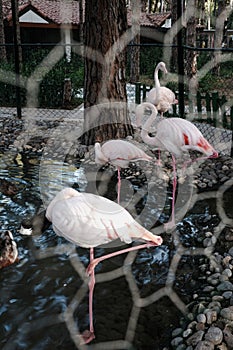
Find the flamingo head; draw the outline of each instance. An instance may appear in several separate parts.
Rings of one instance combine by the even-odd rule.
[[[168,72],[166,66],[167,65],[163,62],[160,62],[158,65],[158,69],[159,69],[165,73],[166,75]]]

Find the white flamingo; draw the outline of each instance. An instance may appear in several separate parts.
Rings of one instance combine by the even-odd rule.
[[[193,124],[191,122],[181,118],[172,118],[162,119],[157,125],[157,131],[154,137],[149,136],[148,132],[154,120],[156,119],[158,112],[155,106],[147,101],[137,106],[136,111],[136,118],[137,126],[141,126],[142,117],[147,107],[151,110],[151,114],[142,127],[141,136],[144,142],[152,146],[157,146],[159,149],[168,151],[172,154],[173,176],[172,214],[172,219],[168,226],[169,227],[175,226],[174,209],[177,180],[176,173],[176,157],[182,157],[183,152],[187,152],[189,150],[195,150],[200,152],[208,157],[214,158],[218,157],[218,153],[204,137],[198,128]],[[197,159],[203,159],[202,157]]]
[[[130,162],[142,160],[147,161],[152,161],[152,158],[139,148],[133,144],[124,140],[111,140],[107,141],[101,146],[100,143],[95,143],[95,162],[98,164],[104,164],[109,163],[117,167],[118,173],[118,204],[120,201],[120,188],[121,184],[120,169],[128,167]]]
[[[73,243],[85,248],[90,248],[90,262],[87,271],[90,276],[89,287],[89,312],[90,328],[82,335],[84,343],[88,343],[95,338],[93,323],[93,293],[95,282],[95,277],[94,268],[99,262],[117,255],[131,251],[147,247],[161,245],[163,241],[161,237],[153,234],[147,230],[134,220],[132,216],[122,207],[118,204],[103,197],[88,193],[80,193],[71,188],[65,188],[56,195],[49,205],[46,212],[47,219],[52,222],[53,229],[58,235],[62,236]],[[143,239],[146,243],[141,245],[135,246],[125,249],[94,259],[94,247],[113,241],[119,239],[127,244],[131,243],[133,239]]]
[[[178,102],[173,91],[166,87],[160,85],[160,82],[158,76],[158,71],[160,70],[167,74],[168,73],[164,62],[159,62],[156,67],[154,73],[154,75],[155,87],[151,89],[148,93],[147,97],[147,101],[155,105],[157,109],[161,114],[162,115],[170,108],[172,104],[177,104]]]

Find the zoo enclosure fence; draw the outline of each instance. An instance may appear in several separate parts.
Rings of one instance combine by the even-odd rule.
[[[49,45],[37,44],[31,45],[21,44],[24,60],[24,72],[20,75],[15,74],[15,80],[7,81],[6,77],[0,81],[0,106],[6,113],[9,106],[9,113],[12,113],[12,107],[16,109],[16,115],[21,118],[22,108],[28,107],[28,99],[31,98],[31,93],[26,84],[27,76],[24,74],[33,74],[33,69],[36,70],[40,64],[40,70],[47,69],[48,72],[38,84],[39,88],[34,98],[35,106],[38,110],[38,114],[45,118],[57,115],[57,110],[72,110],[79,106],[82,102],[82,97],[84,73],[83,57],[81,57],[77,48],[80,44],[73,45],[72,49],[73,53],[71,62],[67,62],[64,54],[62,59],[62,63],[57,62],[53,66],[48,61],[43,67],[43,58],[50,54],[54,47],[60,46],[65,53],[65,45],[53,43]],[[232,108],[233,97],[230,93],[233,80],[233,73],[232,48],[222,49],[221,55],[229,54],[229,59],[224,58],[224,62],[220,64],[219,76],[214,81],[212,68],[200,82],[201,90],[197,91],[196,96],[190,100],[188,95],[187,86],[183,83],[182,90],[177,74],[177,81],[163,82],[175,92],[180,103],[173,106],[172,111],[168,112],[166,116],[180,116],[184,118],[188,118],[192,117],[192,121],[228,130],[227,142],[232,139],[233,125],[233,106]],[[163,46],[160,44],[139,44],[140,56],[140,76],[145,80],[151,82],[146,84],[139,82],[127,84],[127,90],[128,100],[137,104],[146,99],[146,95],[153,83],[154,71],[155,65],[160,61],[163,56]],[[17,69],[17,56],[12,54],[14,46],[8,43],[7,48],[10,63],[5,65],[1,63],[2,72],[10,70],[13,77]],[[200,57],[199,64],[205,65],[213,59],[213,49],[206,49],[197,48]],[[131,54],[127,54],[127,76],[129,75],[130,59]],[[183,56],[187,57],[187,52],[190,48],[182,46]],[[179,71],[184,71],[184,61],[179,62]],[[32,62],[30,68],[26,67],[28,62]],[[127,51],[130,53],[131,48],[129,45]],[[184,112],[180,109],[184,105]],[[169,65],[167,70],[171,71]],[[232,148],[231,155],[233,154]]]

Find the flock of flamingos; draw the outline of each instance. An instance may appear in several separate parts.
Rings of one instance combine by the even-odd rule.
[[[90,275],[89,286],[89,329],[82,334],[82,343],[88,343],[95,338],[93,322],[93,294],[95,282],[94,268],[99,262],[117,255],[151,246],[157,246],[162,244],[162,237],[153,234],[138,223],[133,218],[120,204],[120,186],[121,182],[120,169],[128,167],[129,163],[141,160],[160,163],[160,159],[156,160],[130,142],[123,140],[111,140],[102,144],[96,143],[94,147],[95,151],[95,163],[104,164],[110,163],[118,169],[118,203],[112,201],[103,197],[89,193],[81,193],[71,188],[66,188],[59,192],[47,207],[45,218],[51,223],[55,233],[65,238],[78,246],[90,249],[90,262],[86,272]],[[175,227],[174,208],[177,178],[176,173],[176,158],[182,157],[182,153],[191,150],[199,151],[207,158],[218,158],[218,153],[204,137],[195,125],[188,121],[180,118],[162,118],[158,124],[155,136],[149,136],[150,128],[158,113],[162,115],[169,109],[171,105],[178,102],[173,92],[166,87],[160,86],[158,75],[159,70],[168,73],[164,62],[160,62],[155,69],[155,87],[150,90],[146,101],[136,107],[136,118],[137,126],[141,128],[141,139],[147,144],[156,148],[160,151],[168,151],[172,154],[173,178],[172,212],[171,220],[167,225],[171,227]],[[13,263],[17,257],[17,249],[12,236],[9,231],[0,237],[1,251],[0,263],[2,267]],[[127,244],[139,239],[146,243],[105,255],[99,258],[94,258],[94,248],[108,242],[119,239]],[[148,108],[151,114],[142,126],[142,118]]]

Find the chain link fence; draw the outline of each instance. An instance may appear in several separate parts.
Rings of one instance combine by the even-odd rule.
[[[22,45],[23,60],[20,76],[15,75],[15,65],[12,53],[13,47],[8,48],[8,62],[1,62],[0,100],[1,116],[9,117],[14,114],[30,117],[31,108],[35,108],[33,117],[49,118],[53,119],[65,109],[66,116],[73,115],[76,108],[80,108],[83,101],[84,59],[77,51],[77,46],[73,45],[71,60],[66,59],[64,45],[51,44],[29,45]],[[223,130],[218,142],[222,144],[222,137],[226,137],[225,153],[231,154],[229,146],[233,124],[232,94],[231,90],[232,82],[232,49],[224,49],[221,55],[217,74],[213,73],[215,68],[211,64],[213,56],[212,50],[197,48],[198,52],[198,89],[195,96],[189,94],[187,81],[184,76],[184,95],[180,96],[178,76],[171,65],[167,64],[168,70],[168,76],[160,75],[160,83],[174,91],[178,99],[184,101],[184,117],[192,121],[217,127]],[[138,71],[141,81],[134,81],[131,73],[133,61],[131,59],[132,50],[136,48],[132,46],[127,46],[127,60],[126,71],[127,83],[126,87],[128,103],[140,103],[146,100],[148,91],[154,84],[154,70],[157,63],[162,60],[166,61],[165,53],[167,48],[156,44],[142,44],[136,47],[140,56]],[[165,116],[180,116],[179,104],[173,106]],[[206,127],[202,126],[201,130],[205,130],[205,136],[210,140]],[[185,47],[184,54],[189,49]]]

